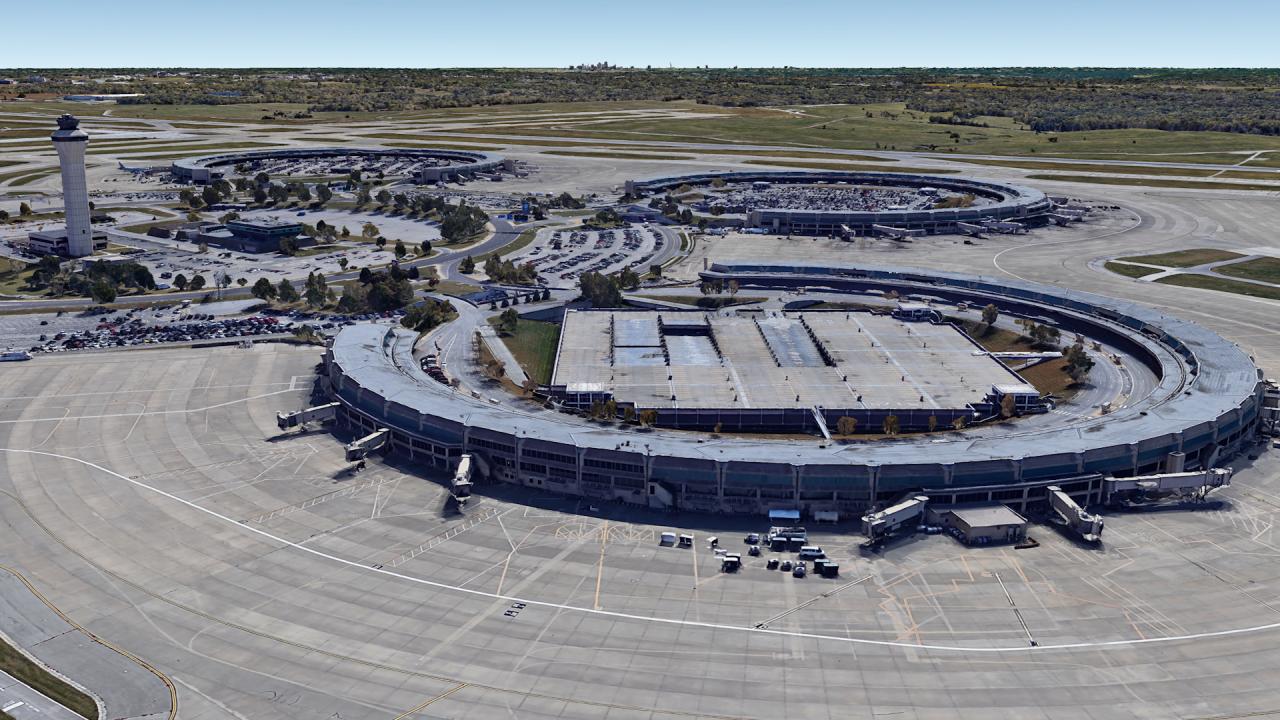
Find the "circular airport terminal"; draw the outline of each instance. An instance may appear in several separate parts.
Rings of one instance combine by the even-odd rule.
[[[747,171],[670,176],[627,182],[626,191],[631,197],[661,197],[720,227],[739,227],[782,234],[853,236],[875,234],[897,237],[946,232],[1019,231],[1049,222],[1053,204],[1045,194],[1030,187],[970,178],[895,173],[840,171]]]
[[[342,424],[416,460],[448,468],[467,455],[485,480],[509,482],[599,501],[617,501],[658,509],[848,520],[863,517],[868,541],[880,541],[868,513],[905,498],[925,495],[941,506],[994,502],[1031,515],[1046,515],[1053,489],[1059,488],[1081,505],[1138,505],[1172,495],[1201,496],[1230,478],[1209,472],[1239,452],[1260,423],[1263,384],[1254,362],[1236,346],[1197,326],[1135,305],[1029,283],[988,281],[958,274],[865,267],[711,266],[704,278],[736,282],[745,288],[795,288],[874,299],[888,304],[828,309],[728,312],[674,311],[567,311],[551,383],[540,389],[549,412],[517,411],[477,393],[458,392],[438,366],[421,363],[416,334],[397,328],[358,325],[338,333],[326,354],[325,386],[340,405]],[[967,308],[986,308],[1072,336],[1078,352],[1097,357],[1097,412],[1064,412],[1014,369],[1061,353],[985,351],[949,316]],[[1166,487],[1132,479],[1163,474],[1177,475]]]
[[[238,151],[222,154],[185,158],[172,162],[171,173],[176,180],[204,185],[222,178],[229,172],[253,174],[262,171],[274,174],[307,176],[346,175],[353,171],[409,176],[418,184],[434,184],[464,178],[500,179],[503,172],[516,173],[515,163],[496,154],[469,150],[389,148],[307,147],[301,148]]]

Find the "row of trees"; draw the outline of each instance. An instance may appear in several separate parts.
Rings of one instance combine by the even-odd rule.
[[[855,417],[849,416],[842,416],[837,419],[837,433],[841,435],[854,435],[858,433],[859,420]],[[901,431],[901,422],[899,416],[891,414],[882,419],[880,430],[883,435],[898,435]],[[966,425],[966,418],[962,415],[955,418],[949,425],[954,430],[962,430]],[[927,420],[927,428],[929,432],[935,432],[939,425],[939,419],[934,415],[930,415]]]
[[[147,267],[136,262],[112,263],[90,263],[83,270],[73,271],[56,256],[51,255],[40,258],[28,279],[27,288],[33,290],[46,290],[52,295],[57,296],[70,294],[93,298],[97,303],[112,303],[121,290],[138,293],[156,289],[154,277]]]
[[[401,320],[401,324],[405,327],[418,332],[426,332],[452,319],[457,314],[449,302],[430,298],[411,306]]]
[[[512,260],[503,260],[496,253],[486,259],[484,266],[485,273],[493,281],[507,284],[528,285],[533,284],[537,276],[536,267],[530,261],[517,266]],[[474,261],[472,261],[472,270],[474,270]]]

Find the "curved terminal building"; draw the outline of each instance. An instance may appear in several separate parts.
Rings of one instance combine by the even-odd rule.
[[[391,430],[390,449],[444,468],[469,452],[488,467],[490,478],[586,497],[700,511],[758,513],[774,509],[854,513],[919,492],[952,503],[996,501],[1017,508],[1044,501],[1047,485],[1058,485],[1086,501],[1099,501],[1104,478],[1213,467],[1237,453],[1258,425],[1264,386],[1253,360],[1238,347],[1202,327],[1132,304],[1098,296],[1004,279],[993,281],[965,275],[868,268],[753,265],[716,266],[704,275],[736,280],[744,286],[825,288],[853,293],[896,291],[938,303],[994,304],[1007,315],[1036,318],[1123,350],[1153,374],[1153,389],[1105,416],[1077,416],[1055,423],[981,427],[963,431],[857,442],[731,437],[692,432],[595,425],[551,410],[521,411],[489,403],[429,379],[412,356],[416,333],[376,325],[357,325],[341,330],[326,353],[325,385],[342,407],[341,420],[357,431]]]
[[[705,190],[709,185],[750,184],[759,188],[776,185],[817,185],[907,189],[933,196],[943,193],[966,197],[971,206],[930,209],[895,209],[892,205],[872,210],[826,209],[812,207],[756,206],[741,208],[727,214],[701,215],[716,224],[745,226],[775,233],[810,235],[842,235],[942,233],[964,230],[960,224],[971,224],[974,231],[992,223],[1017,223],[1024,226],[1045,223],[1054,205],[1044,193],[1029,187],[972,178],[892,173],[844,171],[743,171],[706,173],[627,181],[626,192],[635,197],[672,193],[683,187]]]
[[[175,160],[171,166],[171,172],[176,179],[203,185],[223,178],[228,167],[244,164],[251,166],[259,162],[271,160],[298,160],[351,157],[355,162],[361,160],[399,159],[413,164],[413,177],[417,183],[432,183],[514,170],[511,160],[495,154],[465,150],[389,148],[316,147],[250,150]]]

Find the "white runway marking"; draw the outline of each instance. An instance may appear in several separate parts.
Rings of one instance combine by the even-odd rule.
[[[880,640],[788,631],[639,615],[523,598],[461,587],[404,574],[381,567],[374,567],[308,547],[246,524],[138,480],[133,479],[86,460],[56,453],[33,450],[0,448],[0,452],[36,455],[78,463],[163,497],[247,532],[301,552],[355,569],[430,587],[489,599],[523,603],[527,605],[620,619],[713,630],[772,635],[783,637],[913,650],[967,653],[1021,653],[1152,645],[1227,637],[1280,629],[1280,622],[1230,629],[1161,637],[1089,642],[1066,643],[1029,647],[1025,645],[985,647],[969,647]]]
[[[276,395],[295,392],[292,388],[251,396],[199,408],[149,411],[140,413],[120,413],[67,417],[56,417],[10,420],[0,420],[0,424],[14,424],[76,420],[108,419],[112,418],[153,416],[175,414],[189,414],[207,411]]]

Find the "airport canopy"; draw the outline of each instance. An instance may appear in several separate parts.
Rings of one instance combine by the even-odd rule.
[[[770,521],[798,521],[800,518],[800,511],[797,509],[777,509],[769,511],[769,517]]]

